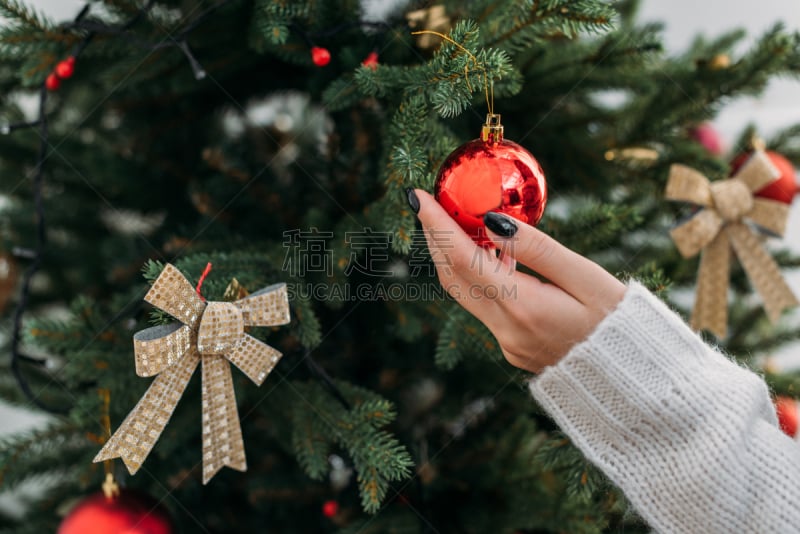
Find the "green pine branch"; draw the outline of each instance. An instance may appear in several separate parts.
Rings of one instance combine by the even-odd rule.
[[[372,392],[337,380],[336,384],[353,406],[349,411],[345,409],[317,384],[295,384],[296,392],[305,401],[297,404],[292,414],[293,424],[293,445],[300,464],[309,476],[320,480],[328,470],[326,453],[334,446],[344,448],[351,458],[356,471],[362,507],[368,514],[377,512],[385,498],[391,482],[402,480],[410,476],[413,463],[409,454],[396,438],[382,428],[392,422],[396,416],[393,404]]]
[[[42,13],[20,0],[0,0],[0,15],[8,19],[13,25],[25,27],[29,30],[37,30],[41,32],[49,32],[55,28],[55,24],[47,17]]]

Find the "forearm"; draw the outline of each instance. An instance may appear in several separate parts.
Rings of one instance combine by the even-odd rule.
[[[598,327],[588,340],[573,348],[569,354],[530,383],[533,395],[581,450],[618,485],[652,527],[664,532],[789,532],[800,523],[800,447],[780,431],[766,385],[758,376],[734,363],[702,342],[676,315],[638,284],[631,284],[622,303]]]

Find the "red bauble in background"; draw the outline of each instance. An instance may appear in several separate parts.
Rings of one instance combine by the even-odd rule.
[[[794,165],[787,159],[779,153],[772,151],[765,151],[766,154],[772,163],[780,173],[777,179],[767,185],[753,194],[757,197],[774,200],[787,204],[791,204],[794,197],[798,190]],[[753,152],[748,152],[739,155],[732,161],[731,166],[732,170],[730,175],[734,175],[739,169],[751,156]]]
[[[362,65],[371,69],[376,70],[379,63],[379,54],[375,51],[371,51],[367,56],[362,62]]]
[[[107,498],[104,493],[100,492],[85,499],[74,508],[61,523],[57,534],[172,534],[174,530],[171,519],[157,501],[148,495],[128,490],[122,490],[118,496]]]
[[[789,397],[777,396],[774,401],[780,427],[782,431],[791,437],[797,438],[798,422],[798,401]]]
[[[435,197],[452,218],[481,246],[492,249],[493,243],[487,236],[482,216],[490,211],[503,213],[534,226],[542,217],[547,199],[546,180],[541,167],[535,158],[519,144],[503,139],[503,129],[499,122],[501,116],[489,114],[480,138],[470,141],[457,148],[445,159],[438,172],[434,189]]]
[[[724,152],[723,143],[720,135],[711,123],[702,123],[691,129],[690,133],[691,137],[699,143],[711,154],[715,156],[720,156]]]

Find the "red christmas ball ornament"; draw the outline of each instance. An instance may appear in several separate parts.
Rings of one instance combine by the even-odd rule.
[[[780,428],[785,433],[791,437],[797,438],[798,422],[798,401],[790,397],[778,396],[774,401],[775,406]]]
[[[60,87],[61,81],[59,77],[54,73],[50,73],[47,77],[45,81],[45,87],[50,91],[56,91]]]
[[[371,51],[367,56],[362,62],[362,65],[371,69],[375,70],[379,64],[379,57],[377,51]]]
[[[448,213],[480,246],[491,248],[495,245],[487,236],[483,220],[484,215],[490,211],[497,211],[534,226],[542,218],[547,198],[546,181],[543,170],[532,154],[518,144],[503,138],[503,128],[500,124],[500,115],[489,114],[479,139],[472,140],[460,146],[445,159],[438,172],[434,189],[435,197]]]
[[[64,79],[68,79],[74,74],[75,59],[72,55],[66,59],[58,63],[55,68],[55,73],[59,78]]]
[[[320,47],[311,47],[311,54],[312,60],[315,65],[319,67],[323,67],[329,64],[331,59],[331,54],[326,48]]]
[[[699,143],[711,154],[715,156],[720,156],[724,151],[721,137],[715,128],[709,123],[703,123],[691,129],[690,133],[691,137]]]
[[[779,176],[772,182],[753,194],[757,197],[774,200],[787,204],[791,204],[795,195],[798,190],[794,165],[787,159],[779,153],[772,151],[765,151],[766,155],[779,172]],[[751,157],[752,151],[738,155],[731,163],[732,170],[731,175],[734,175],[739,169]]]
[[[121,490],[118,495],[109,498],[102,492],[92,495],[81,502],[68,514],[59,527],[57,534],[172,534],[174,529],[171,519],[155,499],[145,494],[128,490]]]
[[[339,503],[335,500],[329,500],[322,504],[322,512],[325,517],[330,518],[334,517],[339,511]]]

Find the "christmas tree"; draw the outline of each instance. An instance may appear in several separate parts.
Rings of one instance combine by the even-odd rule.
[[[3,354],[0,393],[4,401],[53,414],[44,428],[4,438],[0,447],[0,478],[4,492],[36,479],[44,488],[22,517],[0,517],[0,532],[54,532],[71,506],[99,490],[107,472],[93,459],[155,380],[137,376],[133,334],[181,318],[142,299],[170,263],[207,302],[237,302],[272,284],[286,283],[291,322],[246,323],[243,332],[283,353],[259,388],[236,368],[232,374],[248,471],[223,469],[204,485],[204,391],[195,375],[138,473],[130,477],[120,461],[106,465],[120,485],[151,495],[171,516],[177,532],[639,532],[648,530],[619,492],[593,467],[535,404],[525,386],[529,376],[506,363],[491,333],[443,292],[404,190],[410,186],[432,191],[438,167],[452,150],[478,135],[488,107],[503,117],[505,136],[530,149],[547,174],[550,203],[538,227],[623,279],[634,277],[667,300],[694,288],[699,260],[683,258],[668,234],[677,216],[694,214],[685,205],[667,201],[664,192],[672,164],[688,165],[711,179],[727,178],[732,167],[696,140],[695,129],[735,96],[758,94],[772,77],[800,73],[800,36],[776,25],[744,53],[733,55],[742,32],[697,41],[681,55],[671,58],[662,50],[660,27],[636,22],[636,1],[507,0],[400,4],[384,21],[365,20],[358,1],[209,1],[111,0],[90,3],[71,21],[58,25],[19,0],[0,0],[0,83],[2,87],[0,162],[0,259]],[[747,365],[800,335],[788,321],[771,324],[743,269],[732,269],[727,332],[716,342]],[[800,161],[800,125],[767,140],[768,149]],[[800,376],[765,373],[775,393],[792,395]],[[746,153],[754,135],[744,124],[736,153]],[[781,250],[773,255],[781,267],[797,266],[798,259]],[[34,115],[24,114],[23,101],[36,102]],[[673,303],[689,316],[686,298]]]

